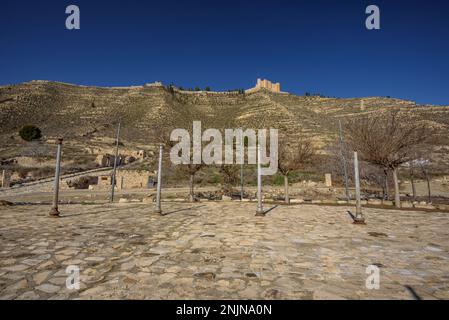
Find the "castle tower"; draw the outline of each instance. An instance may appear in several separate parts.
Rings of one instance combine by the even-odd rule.
[[[265,89],[272,92],[281,93],[280,87],[280,83],[273,83],[270,81],[266,79],[262,79],[258,78],[256,84],[256,86],[247,90],[245,90],[246,93],[250,93],[255,92],[261,89]]]

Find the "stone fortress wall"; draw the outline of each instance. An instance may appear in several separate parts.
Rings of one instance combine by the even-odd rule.
[[[281,92],[280,83],[274,83],[268,80],[258,78],[255,87],[248,89],[243,92],[248,93],[253,93],[263,89],[276,93],[284,93],[286,92]],[[236,91],[226,91],[222,92],[216,91],[205,91],[201,90],[197,91],[182,90],[176,87],[172,87],[174,91],[185,93],[193,95],[200,94],[212,94],[210,95],[219,94],[234,95],[239,93]],[[145,87],[165,87],[161,82],[156,82],[152,83],[148,83],[143,86]]]
[[[257,81],[256,86],[247,90],[245,90],[245,93],[251,93],[256,92],[262,89],[265,89],[269,91],[277,93],[281,93],[280,88],[280,83],[272,83],[271,81],[264,79],[260,79],[260,77]]]

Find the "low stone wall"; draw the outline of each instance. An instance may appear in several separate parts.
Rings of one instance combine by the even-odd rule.
[[[144,189],[148,188],[148,181],[150,176],[152,176],[149,171],[145,170],[120,170],[117,174],[117,186],[119,190],[128,189]]]
[[[150,180],[151,176],[155,182],[157,177],[148,170],[122,170],[117,171],[116,179],[116,183],[115,183],[117,190],[143,189],[148,189],[149,178]],[[106,190],[110,189],[112,184],[111,180],[112,176],[110,174],[108,175],[100,176],[98,179],[98,183],[89,186],[89,190]]]

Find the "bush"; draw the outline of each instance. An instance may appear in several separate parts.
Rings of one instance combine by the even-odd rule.
[[[37,140],[37,139],[41,138],[41,130],[37,127],[33,125],[25,125],[19,132],[20,137],[24,140],[27,141]]]
[[[272,178],[272,185],[276,186],[280,186],[284,185],[284,177],[281,175],[278,174],[276,175]]]

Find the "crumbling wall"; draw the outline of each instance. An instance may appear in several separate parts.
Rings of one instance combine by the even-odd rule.
[[[256,86],[247,90],[245,90],[245,93],[250,93],[258,91],[262,89],[264,89],[268,90],[272,92],[280,93],[280,83],[272,83],[271,81],[264,79],[257,79],[257,81]]]
[[[145,170],[119,170],[117,174],[117,185],[118,189],[144,189],[148,188],[149,177],[152,176],[149,171]]]

